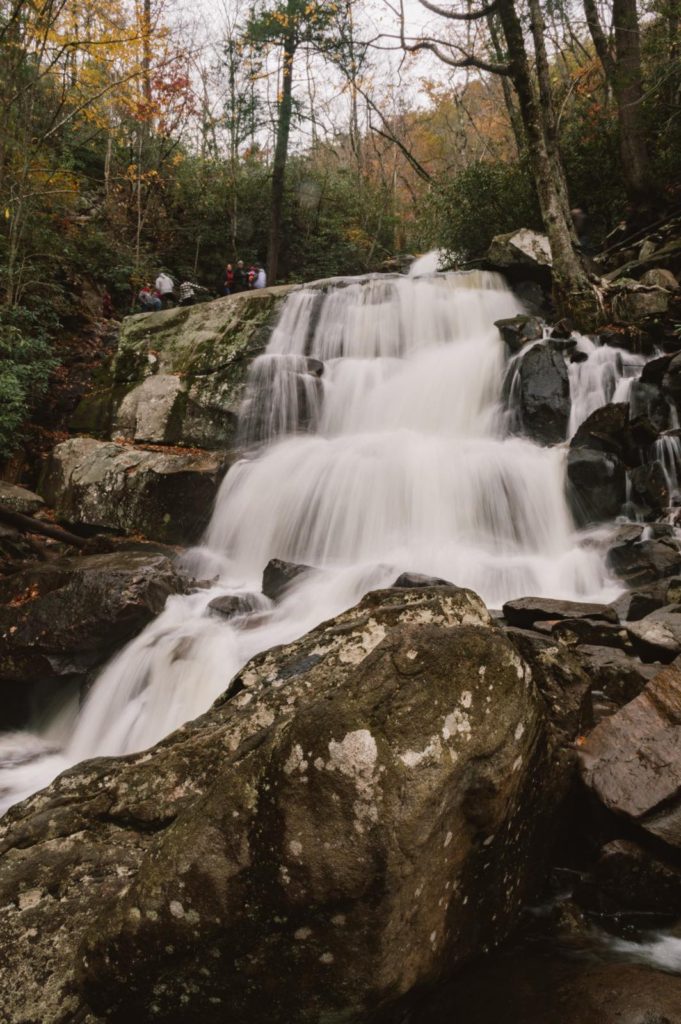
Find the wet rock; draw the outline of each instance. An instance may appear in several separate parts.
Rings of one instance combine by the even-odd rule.
[[[617,613],[608,605],[560,600],[537,597],[525,597],[507,602],[503,605],[503,614],[509,625],[524,627],[531,626],[536,622],[543,620],[555,620],[585,618],[596,620],[601,619],[608,622],[617,623],[618,619]]]
[[[33,515],[45,506],[41,497],[26,488],[0,480],[0,509],[29,516]]]
[[[609,810],[628,819],[671,846],[681,848],[681,677],[681,665],[674,663],[658,672],[639,695],[614,715],[601,722],[589,735],[579,752],[582,777],[585,784]]]
[[[513,285],[514,292],[526,310],[531,314],[546,319],[553,315],[554,311],[548,288],[544,288],[538,281],[526,280],[520,276],[515,278]]]
[[[634,842],[618,839],[608,843],[601,849],[598,861],[588,879],[577,889],[576,898],[585,909],[603,914],[652,914],[674,920],[681,915],[681,866],[660,858]]]
[[[656,435],[672,426],[670,406],[659,384],[634,381],[631,387],[629,398],[630,419],[635,440],[641,444],[650,443]]]
[[[416,573],[404,572],[393,582],[392,587],[401,588],[444,586],[450,587],[454,585],[449,581],[439,578]]]
[[[681,571],[681,545],[673,538],[664,538],[659,540],[646,540],[639,542],[620,544],[610,548],[607,554],[607,563],[614,573],[626,582],[631,587],[635,587],[677,574]]]
[[[324,372],[324,363],[320,360],[309,357],[306,359],[307,371],[314,376],[321,377]]]
[[[639,695],[646,684],[656,673],[660,667],[642,663],[640,659],[613,647],[596,645],[582,644],[573,651],[574,655],[579,661],[590,680],[592,691],[600,694],[617,707],[621,707]]]
[[[110,1021],[151,1020],[224,1024],[226,1008],[234,1021],[268,1022],[366,1021],[373,1011],[418,985],[434,981],[507,934],[541,878],[557,779],[547,760],[542,706],[523,662],[501,631],[490,628],[485,606],[467,590],[380,591],[299,641],[255,658],[238,676],[242,689],[143,754],[82,764],[9,813],[0,827],[0,935],[7,965],[0,996],[8,1019],[60,1024],[102,1013]]]
[[[673,356],[667,367],[663,377],[662,384],[663,392],[676,404],[677,410],[681,402],[681,354]]]
[[[673,604],[656,610],[639,620],[628,624],[627,630],[635,650],[644,660],[670,662],[681,653],[681,605]]]
[[[615,518],[620,512],[626,497],[626,477],[624,465],[616,455],[588,448],[570,447],[567,469],[569,485],[568,494],[574,517],[579,526],[606,521]]]
[[[9,687],[15,696],[15,704],[28,714],[35,686],[67,679],[83,683],[92,669],[102,664],[125,642],[133,637],[162,610],[169,595],[186,592],[191,582],[164,555],[139,550],[59,559],[46,563],[36,563],[8,577],[0,577],[0,679],[5,690]],[[0,704],[0,727],[18,723],[3,722]]]
[[[516,354],[529,342],[542,339],[544,331],[544,322],[537,317],[522,315],[496,321],[495,325],[512,354]]]
[[[642,384],[650,384],[661,385],[665,374],[673,357],[672,355],[665,355],[651,360],[644,365],[639,379]]]
[[[670,498],[669,485],[667,475],[660,461],[654,460],[631,470],[629,478],[631,485],[631,495],[634,502],[638,507],[648,513],[655,512],[660,512],[669,506]]]
[[[240,615],[247,614],[255,610],[259,607],[258,595],[226,595],[215,598],[209,602],[208,608],[217,613],[224,618],[228,619]]]
[[[570,442],[571,449],[586,449],[614,454],[626,464],[631,464],[636,457],[633,453],[631,439],[629,435],[629,403],[610,403],[595,410],[578,428]]]
[[[570,399],[567,367],[562,354],[547,344],[537,343],[521,357],[517,370],[517,376],[514,386],[514,397],[519,409],[522,433],[540,443],[551,444],[562,442],[566,439],[570,410]]]
[[[228,465],[226,456],[222,453],[156,449],[150,450],[86,438],[75,438],[57,445],[50,456],[40,481],[40,491],[61,520],[69,524],[144,534],[150,538],[169,543],[184,544],[198,540],[207,524],[219,485]]]
[[[279,559],[270,559],[263,573],[262,591],[264,595],[274,601],[278,600],[292,581],[301,575],[312,570],[311,566],[287,562]]]

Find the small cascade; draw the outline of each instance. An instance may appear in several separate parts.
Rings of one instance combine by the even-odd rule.
[[[577,335],[577,348],[569,363],[571,406],[568,434],[571,438],[578,428],[596,409],[611,402],[628,402],[632,383],[640,374],[647,358],[607,345],[597,345],[589,337]]]
[[[320,414],[322,385],[320,379],[321,366],[301,355],[268,354],[255,359],[249,371],[245,398],[240,416],[238,442],[243,447],[267,443],[280,434],[292,434],[304,430],[314,430],[317,426]]]
[[[669,492],[671,505],[681,505],[681,436],[678,429],[660,435],[653,445],[653,458],[659,461],[664,471]]]
[[[246,456],[231,468],[222,485],[203,545],[186,556],[187,565],[212,585],[188,596],[171,596],[162,614],[110,662],[93,686],[80,713],[63,728],[56,743],[42,726],[38,737],[25,735],[24,759],[16,753],[22,742],[13,739],[12,763],[0,771],[0,791],[5,806],[49,781],[61,768],[90,756],[124,754],[144,748],[203,711],[225,690],[234,674],[256,653],[290,641],[356,603],[369,590],[390,585],[402,571],[434,575],[474,589],[492,607],[524,594],[607,601],[617,594],[597,545],[583,544],[574,527],[565,497],[566,446],[545,447],[505,433],[501,412],[505,349],[494,323],[523,311],[499,275],[474,272],[405,277],[372,275],[305,286],[288,296],[265,354],[252,366],[241,418],[241,436]],[[316,567],[295,580],[277,603],[251,597],[261,591],[263,569],[273,557]],[[244,599],[226,604],[245,610],[227,619],[209,606],[218,597]],[[573,394],[583,416],[588,405],[586,377],[576,374]],[[599,390],[602,396],[613,394],[624,368]]]

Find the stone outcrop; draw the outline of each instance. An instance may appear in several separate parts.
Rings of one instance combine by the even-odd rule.
[[[103,664],[123,643],[132,638],[153,618],[161,612],[169,594],[187,592],[190,581],[175,569],[167,557],[141,545],[139,549],[113,553],[62,558],[50,562],[34,563],[22,571],[0,579],[0,729],[25,723],[37,687],[51,686],[67,680],[84,684],[93,669]]]
[[[101,759],[78,766],[8,814],[0,827],[0,942],[4,951],[1,1003],[9,1019],[58,1024],[80,1020],[196,1022],[223,1024],[226,1018],[272,1024],[326,1020],[365,1021],[373,1010],[420,984],[434,982],[476,953],[503,940],[541,878],[557,769],[549,766],[542,705],[523,660],[502,632],[491,627],[484,605],[469,591],[443,588],[379,591],[301,640],[253,659],[211,710],[147,752],[119,760]]]
[[[550,268],[552,264],[550,245],[546,236],[528,228],[523,228],[512,232],[495,236],[492,240],[487,255],[487,261],[494,266],[506,270],[510,268]]]
[[[228,466],[227,457],[221,452],[211,452],[155,449],[149,450],[87,438],[75,438],[58,444],[49,457],[40,482],[40,492],[61,520],[71,525],[143,534],[150,538],[168,543],[185,544],[197,541],[207,524],[220,482]]]
[[[105,438],[118,437],[134,442],[179,445],[209,449],[230,447],[235,441],[236,418],[250,361],[264,350],[283,297],[297,286],[277,286],[196,305],[129,317],[123,321],[109,379],[79,405],[71,424],[72,429]]]
[[[601,722],[588,737],[580,752],[582,778],[587,786],[609,810],[624,817],[671,846],[681,849],[681,663],[677,662],[663,669],[648,683],[640,695],[615,714]]]

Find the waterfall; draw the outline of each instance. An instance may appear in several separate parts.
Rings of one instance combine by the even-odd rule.
[[[353,604],[368,590],[390,585],[403,570],[435,575],[474,589],[492,607],[525,594],[581,599],[611,599],[616,593],[597,546],[580,543],[565,498],[566,446],[545,447],[505,434],[502,401],[505,349],[493,321],[520,313],[521,306],[498,275],[476,272],[405,277],[375,276],[317,283],[289,295],[265,355],[253,365],[240,424],[245,456],[225,477],[203,545],[185,556],[192,572],[217,581],[191,595],[170,597],[162,614],[108,664],[91,690],[81,711],[56,733],[11,738],[0,758],[0,791],[6,806],[47,782],[62,768],[88,757],[141,750],[207,709],[233,676],[255,653],[292,640]],[[216,596],[260,594],[263,568],[274,557],[314,566],[295,580],[278,603],[252,598],[253,611],[226,620],[207,607]],[[575,377],[573,400],[581,415],[596,399],[582,369]],[[598,392],[605,401],[612,392],[612,381]]]

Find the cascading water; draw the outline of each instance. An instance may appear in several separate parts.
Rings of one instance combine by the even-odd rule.
[[[254,364],[244,406],[242,437],[250,448],[223,483],[203,547],[187,554],[187,565],[195,574],[218,582],[187,597],[170,597],[163,613],[104,669],[80,713],[63,718],[58,732],[7,740],[0,781],[5,806],[48,782],[61,768],[88,757],[133,752],[153,744],[169,731],[206,710],[246,661],[258,652],[293,639],[356,602],[368,590],[391,584],[402,570],[437,575],[477,591],[492,608],[509,598],[529,594],[580,599],[608,599],[616,595],[597,548],[579,543],[565,499],[565,447],[544,448],[521,438],[504,436],[501,391],[506,353],[493,321],[522,311],[500,276],[474,273],[411,277],[367,277],[308,286],[290,295],[264,357]],[[260,596],[254,610],[226,621],[207,607],[217,595],[259,593],[264,566],[274,557],[313,565],[314,571],[299,576],[277,605]],[[580,379],[575,382],[575,402],[581,401]]]

